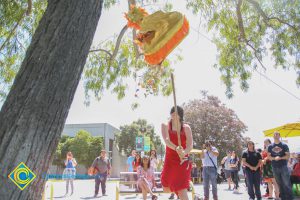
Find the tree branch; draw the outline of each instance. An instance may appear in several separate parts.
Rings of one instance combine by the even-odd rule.
[[[28,16],[31,14],[32,8],[32,0],[28,0],[28,7],[26,13],[27,17]]]
[[[104,49],[93,49],[95,50],[90,50],[89,53],[101,51],[107,53],[109,55],[110,59],[112,58],[112,54],[108,51]]]
[[[132,32],[133,34],[133,44],[136,56],[136,59],[138,59],[141,54],[137,45],[134,41],[136,38],[136,31],[134,28]],[[128,10],[130,10],[130,6],[132,5],[136,5],[136,1],[134,0],[128,0]]]
[[[256,58],[264,70],[266,70],[266,69],[262,62],[257,53],[257,49],[253,47],[250,43],[250,42],[246,37],[243,22],[241,11],[241,7],[243,0],[238,0],[238,1],[237,5],[236,10],[238,21],[238,27],[240,32],[240,36],[239,41],[241,42],[245,42],[246,45],[250,47],[253,51]]]
[[[236,10],[238,21],[238,27],[240,32],[240,36],[239,41],[245,41],[243,42],[247,41],[246,38],[246,37],[244,29],[243,21],[241,11],[241,7],[243,0],[238,0],[237,7],[236,5]]]
[[[134,41],[136,38],[136,30],[135,29],[132,31],[133,35],[133,44],[136,56],[135,56],[137,60],[140,56],[141,54],[141,52],[139,50],[138,46],[137,45]]]
[[[271,27],[271,26],[268,22],[271,20],[277,20],[279,22],[288,26],[297,32],[299,32],[299,31],[296,26],[292,25],[285,21],[277,17],[268,17],[264,11],[262,9],[259,4],[256,0],[246,0],[251,4],[252,4],[255,9],[256,9],[259,14],[260,15],[262,16],[264,21],[266,24],[266,25]]]
[[[117,40],[114,51],[113,52],[111,57],[111,61],[114,60],[118,52],[122,38],[127,30],[128,28],[128,27],[126,24],[122,29],[117,39]]]
[[[24,12],[13,28],[10,33],[9,35],[3,43],[0,48],[0,52],[2,51],[6,44],[11,38],[15,33],[17,28],[21,23],[24,17],[24,13],[26,12]]]
[[[266,68],[257,54],[257,49],[252,46],[248,40],[246,43],[254,52],[254,54],[256,58],[264,70],[266,70]]]

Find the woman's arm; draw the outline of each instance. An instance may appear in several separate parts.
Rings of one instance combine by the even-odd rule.
[[[167,146],[172,149],[175,150],[176,150],[176,148],[177,146],[173,143],[170,141],[168,129],[168,125],[164,124],[161,125],[162,135],[166,145]]]
[[[74,157],[72,160],[74,168],[76,165],[77,167],[77,163]]]

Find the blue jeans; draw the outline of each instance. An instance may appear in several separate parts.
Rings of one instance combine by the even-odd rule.
[[[291,181],[290,180],[290,174],[288,170],[288,168],[285,164],[285,166],[279,167],[273,167],[273,173],[277,183],[279,187],[281,199],[284,200],[292,200],[293,198]]]
[[[239,188],[238,181],[239,177],[238,179],[238,170],[231,170],[231,178],[234,184],[234,189],[238,189]]]
[[[250,169],[246,169],[245,172],[246,172],[246,176],[247,184],[248,194],[251,199],[255,199],[255,195],[257,199],[259,200],[263,199],[261,197],[260,185],[261,177],[259,170],[255,171],[249,170]],[[254,188],[255,190],[255,194],[254,193]]]
[[[100,173],[96,174],[95,179],[95,194],[98,194],[99,190],[100,183],[101,185],[102,195],[106,194],[106,184],[107,176],[107,172],[103,173],[102,174]]]
[[[209,195],[210,183],[208,182],[211,182],[212,186],[213,199],[216,200],[218,199],[217,192],[217,180],[216,182],[217,175],[217,171],[215,167],[205,167],[204,165],[203,169],[203,173],[202,171],[203,178],[204,194],[205,199],[209,199]]]

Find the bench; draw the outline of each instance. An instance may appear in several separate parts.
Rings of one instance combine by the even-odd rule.
[[[136,181],[131,181],[129,177],[132,176],[137,175],[137,172],[120,172],[120,181],[117,182],[116,189],[116,200],[119,200],[119,197],[122,195],[129,195],[134,194],[138,195],[143,193],[141,191],[137,191],[135,187],[136,183]],[[154,172],[155,176],[156,187],[154,191],[153,189],[152,192],[159,195],[166,192],[163,191],[160,180],[161,172]],[[193,193],[192,194],[192,199],[194,199],[194,197],[195,193],[193,184],[191,184],[191,188],[189,192]],[[132,188],[129,187],[131,186]]]

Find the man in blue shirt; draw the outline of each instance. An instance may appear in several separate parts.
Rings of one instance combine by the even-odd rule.
[[[133,162],[135,158],[136,154],[136,150],[132,150],[131,154],[132,155],[128,157],[127,162],[127,171],[129,172],[133,172]]]
[[[133,149],[130,156],[127,158],[127,160],[126,165],[127,163],[126,171],[131,172],[133,172],[133,162],[135,158],[136,154],[136,150],[134,149]],[[136,177],[132,174],[130,174],[129,177],[129,181],[136,181],[135,178]],[[132,188],[135,186],[133,185],[129,186]]]
[[[289,158],[290,155],[288,146],[280,141],[280,133],[278,132],[274,132],[274,143],[268,146],[268,157],[271,161],[272,166],[274,175],[277,183],[279,186],[281,198],[283,200],[291,200],[293,199],[292,188],[290,180],[290,176],[289,171],[287,166],[287,162]]]

